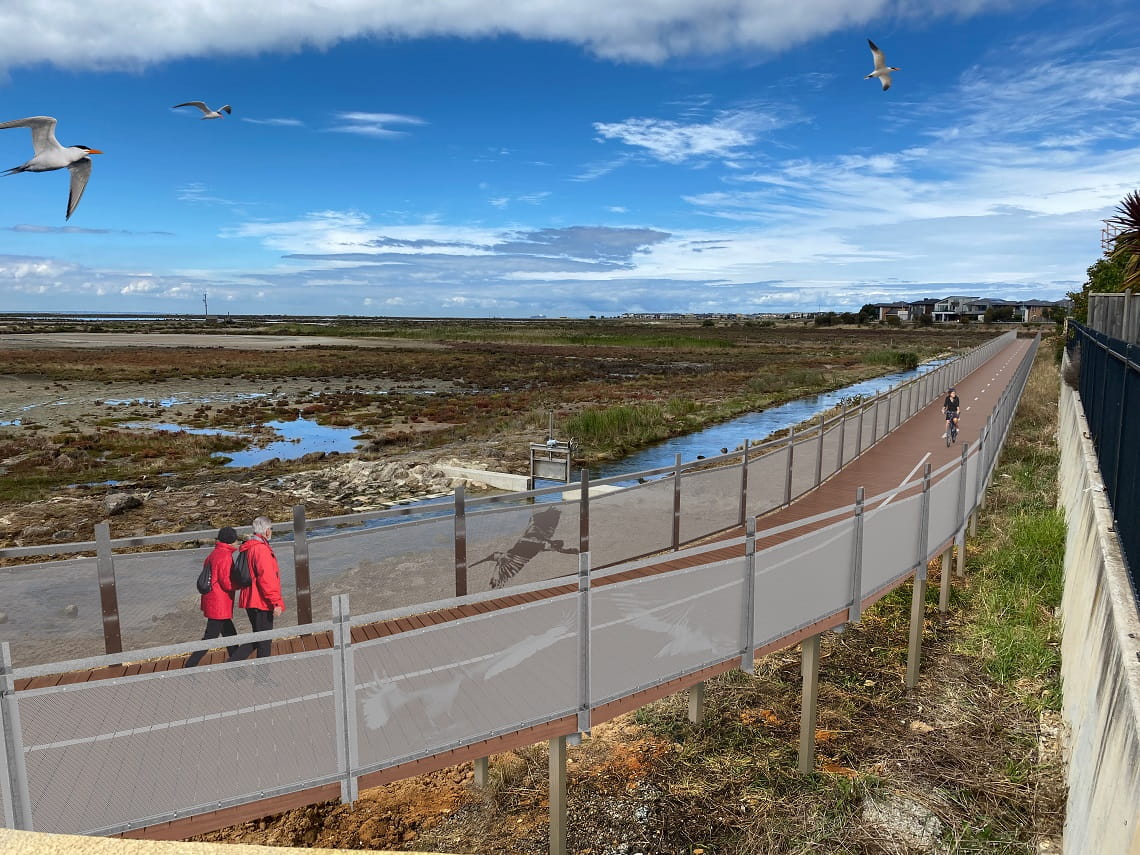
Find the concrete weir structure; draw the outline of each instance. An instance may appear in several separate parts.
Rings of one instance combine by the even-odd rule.
[[[1068,800],[1064,834],[1064,853],[1115,853],[1140,855],[1140,616],[1128,574],[1078,392],[1063,383],[1061,388],[1058,439],[1061,451],[1059,503],[1064,507],[1067,527],[1062,604],[1063,637],[1062,645],[1063,714],[1069,733],[1065,748],[1068,762]]]

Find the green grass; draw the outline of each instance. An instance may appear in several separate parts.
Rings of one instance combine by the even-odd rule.
[[[917,367],[920,361],[917,353],[909,351],[902,351],[891,349],[872,350],[861,357],[865,363],[873,365],[883,365],[896,366],[903,369],[912,369]]]

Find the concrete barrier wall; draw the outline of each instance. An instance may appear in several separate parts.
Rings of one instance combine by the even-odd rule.
[[[1059,441],[1061,452],[1059,503],[1064,507],[1067,525],[1062,604],[1062,653],[1063,715],[1069,730],[1066,748],[1068,763],[1068,800],[1063,852],[1079,855],[1090,853],[1124,853],[1140,855],[1140,617],[1123,558],[1078,392],[1062,383],[1060,398]]]

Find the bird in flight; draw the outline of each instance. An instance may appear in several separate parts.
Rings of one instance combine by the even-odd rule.
[[[43,172],[66,168],[70,171],[70,190],[65,219],[69,219],[80,201],[91,174],[92,162],[89,155],[104,153],[83,145],[61,146],[55,136],[56,119],[48,116],[34,116],[0,123],[0,129],[25,127],[31,130],[34,156],[24,164],[5,170],[2,175],[10,175],[25,172]]]
[[[231,114],[232,112],[230,105],[225,105],[217,110],[213,110],[201,101],[190,101],[173,106],[176,108],[187,106],[192,106],[197,108],[203,113],[202,120],[222,118],[222,113]]]
[[[874,65],[874,69],[870,74],[866,75],[864,79],[877,78],[880,80],[883,91],[889,90],[891,83],[891,72],[901,70],[900,68],[887,66],[883,52],[876,46],[874,42],[868,39],[868,43],[873,57]]]

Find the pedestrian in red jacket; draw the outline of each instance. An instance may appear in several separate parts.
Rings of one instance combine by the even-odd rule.
[[[219,530],[215,546],[206,561],[211,567],[212,586],[209,592],[201,596],[201,609],[207,620],[203,640],[235,636],[237,632],[232,619],[233,615],[234,599],[230,576],[234,555],[237,549],[237,534],[234,528],[226,526]],[[183,667],[193,667],[199,664],[207,651],[199,650],[191,654]],[[228,650],[231,656],[237,650],[237,646],[230,646]]]
[[[252,521],[254,536],[242,544],[241,551],[248,553],[252,583],[249,587],[241,589],[238,602],[239,606],[245,609],[251,623],[251,631],[256,632],[272,629],[274,618],[286,611],[281,592],[280,573],[277,560],[269,542],[272,532],[272,524],[268,518],[261,516]],[[272,644],[271,639],[254,643],[241,645],[231,654],[230,659],[247,659],[256,648],[258,658],[270,656]]]

